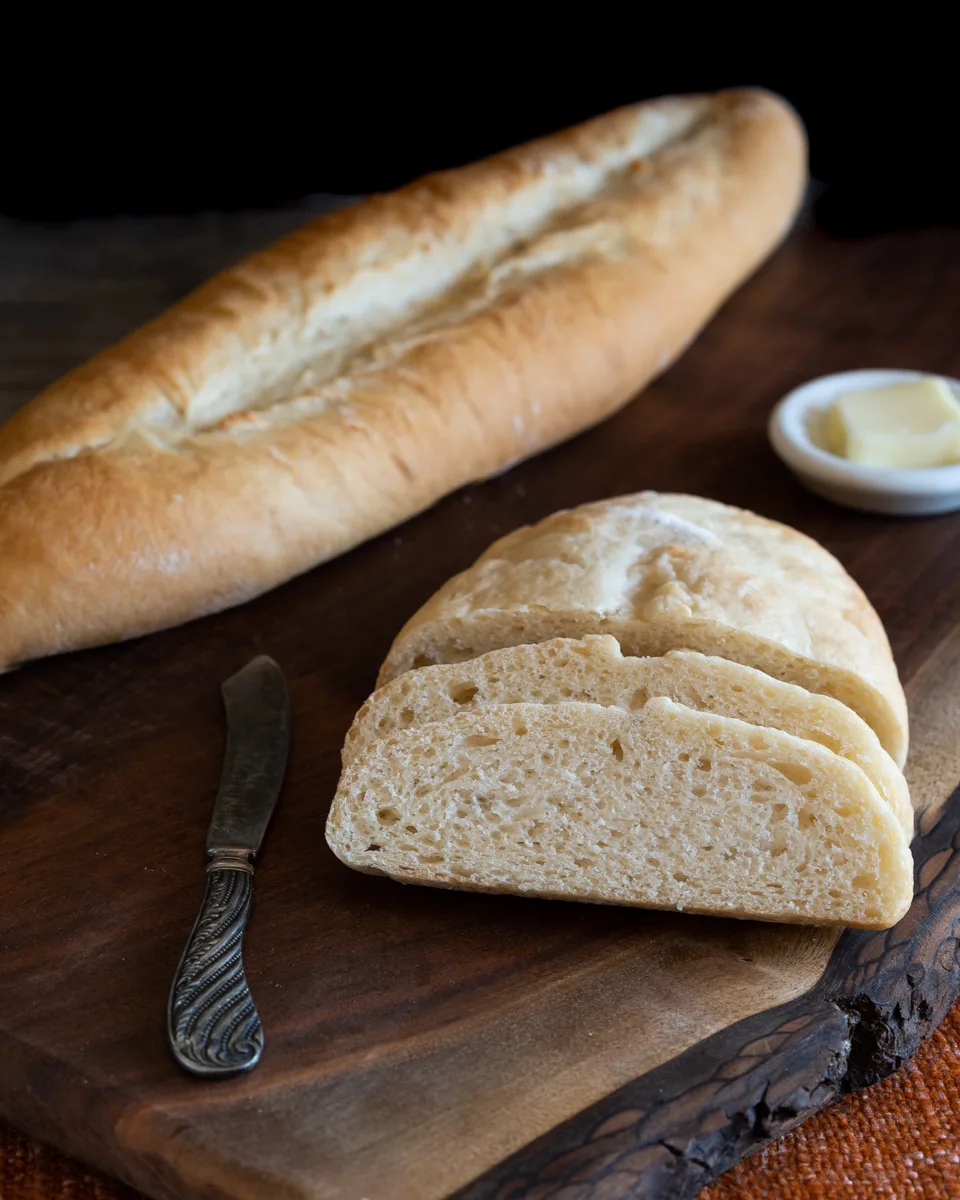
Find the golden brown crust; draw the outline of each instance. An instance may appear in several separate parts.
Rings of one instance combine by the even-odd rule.
[[[397,523],[461,484],[487,476],[606,417],[677,355],[727,295],[779,240],[795,213],[804,178],[804,135],[789,108],[763,92],[735,92],[638,105],[459,171],[444,173],[315,223],[223,274],[148,325],[52,386],[0,430],[0,667],[46,653],[132,636],[241,602]]]
[[[432,662],[461,661],[503,646],[606,633],[615,636],[627,654],[658,655],[679,648],[724,657],[835,698],[854,709],[874,730],[899,767],[905,762],[908,741],[906,703],[882,624],[862,591],[827,550],[797,531],[746,511],[698,497],[647,492],[579,506],[513,532],[495,543],[468,569],[449,581],[404,625],[380,670],[380,685],[411,667]]]

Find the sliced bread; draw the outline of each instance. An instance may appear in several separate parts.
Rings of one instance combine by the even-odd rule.
[[[326,837],[332,850],[347,866],[412,883],[745,917],[874,928],[890,927],[905,913],[912,896],[912,859],[898,820],[859,767],[816,743],[721,716],[696,712],[658,696],[636,712],[584,703],[491,705],[407,729],[375,741],[345,766],[328,820]]]
[[[914,816],[905,779],[870,728],[857,714],[834,699],[810,692],[731,661],[694,652],[674,651],[656,658],[624,657],[616,640],[608,635],[592,635],[581,640],[561,639],[491,651],[461,664],[426,667],[401,674],[369,697],[348,733],[343,752],[344,764],[368,752],[375,741],[404,728],[442,719],[458,712],[492,704],[531,702],[553,704],[573,700],[636,711],[654,696],[665,696],[687,707],[779,730],[819,743],[860,766],[895,813],[909,841],[913,837]]]
[[[840,700],[867,721],[900,768],[907,758],[907,706],[882,623],[859,587],[830,553],[804,534],[754,514],[699,497],[643,492],[558,513],[497,541],[468,569],[449,581],[409,620],[396,639],[380,672],[381,685],[414,666],[463,661],[499,647],[591,634],[612,633],[628,655],[661,655],[673,649],[695,650],[754,667],[774,677]]]

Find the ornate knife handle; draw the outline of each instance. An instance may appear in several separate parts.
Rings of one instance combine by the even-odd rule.
[[[218,850],[209,862],[205,898],[175,974],[168,1005],[168,1036],[175,1058],[186,1071],[208,1078],[224,1077],[251,1069],[258,1063],[264,1046],[261,1023],[245,977],[242,956],[242,940],[250,910],[253,892],[253,869],[251,856],[246,851]]]

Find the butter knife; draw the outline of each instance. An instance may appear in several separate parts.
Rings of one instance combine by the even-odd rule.
[[[242,956],[242,941],[252,902],[253,864],[277,800],[287,764],[290,735],[290,705],[284,675],[272,659],[260,655],[222,685],[227,721],[227,742],[221,779],[207,838],[207,884],[202,906],[181,958],[169,996],[167,1020],[169,1042],[178,1064],[191,1073],[208,1078],[226,1077],[255,1067],[263,1051],[262,1025],[246,980]]]

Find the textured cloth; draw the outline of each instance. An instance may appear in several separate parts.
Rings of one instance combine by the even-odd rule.
[[[787,1136],[731,1169],[720,1180],[701,1191],[697,1200],[953,1200],[960,1195],[960,1002],[956,1003],[940,1029],[920,1049],[915,1059],[892,1077],[821,1112]],[[0,1125],[0,1200],[139,1200],[136,1192],[98,1177],[53,1151],[37,1146],[9,1127]]]

